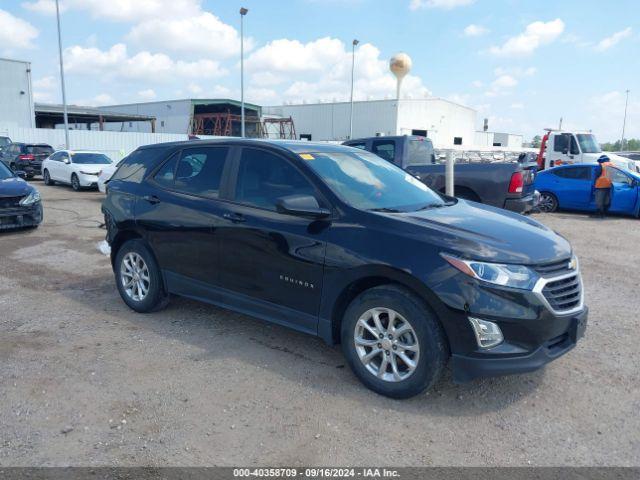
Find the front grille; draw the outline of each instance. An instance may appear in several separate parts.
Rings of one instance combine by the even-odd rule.
[[[549,281],[542,290],[542,293],[552,309],[558,312],[562,312],[572,310],[580,305],[582,296],[582,287],[579,274],[577,271],[575,274],[558,280]]]
[[[20,206],[19,204],[20,200],[24,197],[20,196],[15,196],[17,197],[0,197],[0,208],[12,208]]]
[[[548,277],[558,275],[567,271],[570,260],[569,258],[566,259],[545,264],[534,267],[535,271],[544,277]]]

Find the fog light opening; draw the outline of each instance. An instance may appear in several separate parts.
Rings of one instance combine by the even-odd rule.
[[[504,338],[502,333],[499,327],[496,323],[472,317],[468,317],[476,337],[476,340],[479,347],[483,349],[491,348],[496,346],[503,342]]]

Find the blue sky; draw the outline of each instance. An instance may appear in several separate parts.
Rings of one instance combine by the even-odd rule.
[[[343,100],[349,95],[351,39],[360,39],[356,55],[356,98],[386,98],[394,95],[394,81],[387,69],[388,59],[401,50],[413,57],[413,70],[405,81],[403,94],[415,98],[431,95],[447,98],[479,109],[478,121],[488,116],[491,129],[525,134],[526,139],[557,123],[561,115],[567,128],[593,129],[601,141],[616,140],[621,134],[625,89],[631,90],[626,137],[640,137],[640,64],[637,53],[640,43],[640,2],[633,0],[605,1],[426,0],[138,0],[61,0],[68,98],[71,103],[96,105],[189,97],[239,97],[239,6],[250,9],[245,23],[247,100],[262,104]],[[57,62],[57,43],[52,0],[0,0],[0,56],[31,60],[37,101],[60,102]]]

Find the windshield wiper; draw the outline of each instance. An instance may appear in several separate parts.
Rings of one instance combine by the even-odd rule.
[[[450,204],[445,203],[439,204],[441,203],[434,203],[432,204],[427,204],[424,206],[417,209],[416,211],[429,210],[427,209],[437,208],[441,208]]]
[[[384,207],[380,207],[378,208],[373,208],[368,210],[371,211],[378,212],[395,213],[401,213],[401,210],[399,210],[394,208]]]

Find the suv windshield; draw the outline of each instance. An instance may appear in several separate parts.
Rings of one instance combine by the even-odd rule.
[[[14,177],[14,175],[9,168],[5,166],[4,162],[0,162],[0,180],[3,180]]]
[[[364,210],[397,211],[413,211],[430,207],[438,207],[446,205],[442,198],[413,176],[374,154],[364,151],[362,152],[321,152],[310,154],[303,154],[302,158],[307,159],[310,166],[332,190],[335,194],[352,207]]]
[[[422,137],[421,139],[415,139],[408,142],[407,162],[407,166],[424,165],[435,163],[435,157],[433,147],[431,141]]]
[[[601,153],[601,149],[595,138],[593,134],[577,134],[578,141],[581,149],[583,153]]]
[[[112,162],[106,155],[97,153],[76,153],[72,155],[72,162],[78,164],[111,164]]]

